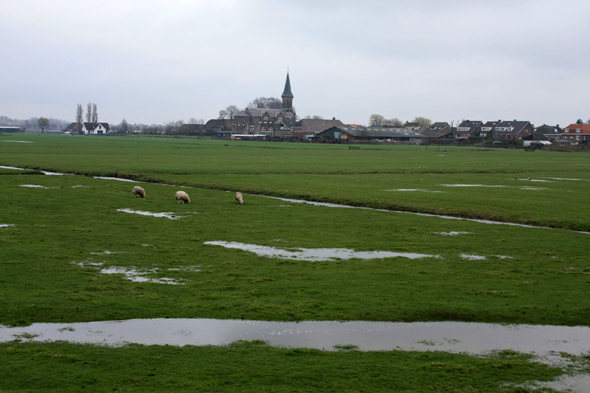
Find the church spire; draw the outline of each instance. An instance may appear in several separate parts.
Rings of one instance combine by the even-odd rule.
[[[284,90],[282,94],[283,108],[284,109],[288,111],[293,112],[292,101],[294,96],[291,90],[289,72],[287,72],[287,75]]]

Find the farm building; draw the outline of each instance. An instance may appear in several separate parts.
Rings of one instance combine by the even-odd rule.
[[[334,126],[316,135],[313,140],[317,142],[340,143],[352,143],[358,141],[374,141],[399,142],[422,143],[427,137],[415,131],[401,128],[373,127],[352,127]]]

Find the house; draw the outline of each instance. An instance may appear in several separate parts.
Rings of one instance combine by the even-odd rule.
[[[108,123],[90,122],[86,122],[82,123],[72,123],[63,131],[73,134],[92,134],[96,135],[101,134],[106,134],[110,131],[110,127]]]
[[[485,139],[492,135],[495,129],[496,125],[500,123],[502,121],[500,120],[496,121],[489,121],[482,125],[480,129],[480,137],[484,139]]]
[[[234,133],[245,134],[280,135],[281,130],[290,132],[296,119],[295,115],[292,111],[284,109],[251,108],[248,108],[235,114],[231,124]]]
[[[450,141],[449,140],[453,139],[453,132],[451,128],[448,123],[444,122],[435,122],[429,127],[425,130],[418,132],[423,135],[431,142],[441,142],[444,140]]]
[[[81,123],[70,123],[72,124],[68,125],[64,131],[64,132],[72,134],[81,134],[82,132],[83,127]]]
[[[526,138],[534,141],[545,141],[549,142],[554,140],[560,137],[563,130],[557,124],[556,126],[542,125],[542,126],[535,128],[531,138]]]
[[[501,121],[496,125],[492,134],[494,140],[509,141],[520,141],[525,137],[530,136],[533,132],[533,127],[531,123],[527,121],[519,121],[516,120],[512,121]]]
[[[82,133],[87,134],[95,134],[93,135],[105,134],[109,132],[110,128],[108,123],[89,122],[85,122],[83,123],[82,124]]]
[[[454,131],[454,137],[460,139],[466,139],[471,136],[475,136],[480,134],[481,130],[483,124],[482,121],[477,121],[463,120],[457,127],[456,131]]]
[[[590,124],[571,124],[564,129],[559,139],[565,140],[573,144],[586,143],[590,140]]]
[[[336,143],[353,143],[356,141],[376,141],[399,142],[422,143],[424,139],[428,139],[424,135],[414,131],[402,128],[374,127],[357,127],[335,126],[317,134],[313,139],[314,141]]]
[[[428,131],[428,127],[424,126],[419,123],[415,122],[406,122],[403,127],[404,128],[413,131],[419,132],[423,132]]]
[[[329,128],[334,127],[343,127],[344,125],[340,120],[332,119],[333,120],[317,119],[303,119],[293,124],[292,133],[293,138],[301,140],[310,138],[324,131]]]

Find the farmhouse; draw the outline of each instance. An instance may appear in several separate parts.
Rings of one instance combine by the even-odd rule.
[[[590,124],[571,124],[563,129],[563,133],[561,135],[561,139],[565,140],[573,144],[586,143],[590,140]]]
[[[72,123],[67,127],[65,131],[74,134],[93,134],[95,135],[108,133],[110,131],[110,127],[108,123],[89,122],[85,122],[80,124],[78,123]]]
[[[533,132],[533,127],[529,121],[519,121],[516,120],[512,121],[502,121],[497,124],[494,128],[492,134],[494,140],[513,141],[521,140],[525,137],[530,136]]]
[[[457,128],[454,133],[454,137],[460,139],[465,139],[471,136],[478,135],[481,131],[482,125],[482,121],[476,121],[464,120]]]
[[[334,126],[316,135],[313,140],[318,142],[337,143],[351,143],[357,141],[377,141],[400,142],[421,143],[426,137],[418,132],[402,128],[374,127],[356,127]]]

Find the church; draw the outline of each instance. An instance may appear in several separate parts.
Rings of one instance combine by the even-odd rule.
[[[287,75],[284,90],[281,96],[282,100],[282,109],[273,109],[247,108],[235,114],[232,123],[233,132],[237,134],[250,135],[279,135],[283,132],[291,131],[296,120],[296,115],[293,108],[293,100],[294,96],[291,90],[289,72]]]

